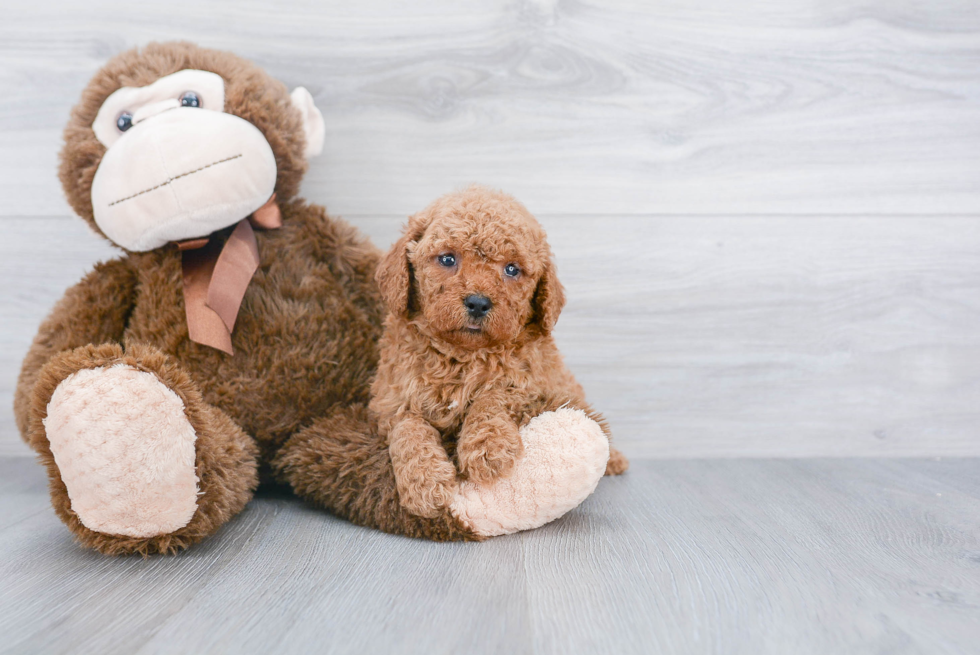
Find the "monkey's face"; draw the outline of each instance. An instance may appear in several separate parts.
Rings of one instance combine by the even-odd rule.
[[[88,131],[105,150],[100,160],[83,162],[96,167],[91,182],[91,219],[110,240],[130,251],[148,251],[170,242],[203,237],[238,222],[268,202],[277,188],[277,160],[283,160],[301,175],[307,157],[319,153],[323,139],[323,121],[308,92],[300,87],[287,97],[281,86],[253,69],[241,72],[242,79],[228,79],[208,70],[187,68],[157,77],[144,86],[120,85],[102,101]],[[65,168],[75,165],[70,125],[63,154],[62,177],[71,200],[75,189],[67,189],[69,181],[84,180],[84,174],[66,179]],[[188,48],[206,63],[209,52],[179,43],[160,47]],[[124,79],[140,78],[131,74]]]

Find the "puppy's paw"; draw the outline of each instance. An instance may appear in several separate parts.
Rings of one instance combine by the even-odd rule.
[[[517,426],[513,421],[497,419],[476,426],[471,430],[465,431],[461,434],[457,449],[457,458],[461,472],[470,480],[482,484],[490,483],[495,479],[508,476],[525,450]]]
[[[610,446],[609,458],[606,467],[604,476],[619,475],[625,472],[629,466],[629,461],[620,451]]]
[[[436,518],[452,501],[457,489],[456,472],[451,463],[444,459],[425,462],[417,462],[415,466],[403,466],[400,470],[396,469],[396,485],[401,506],[411,513],[422,518]]]

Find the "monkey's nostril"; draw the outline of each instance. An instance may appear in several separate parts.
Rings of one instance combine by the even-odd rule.
[[[471,294],[465,298],[463,303],[466,308],[468,313],[472,318],[481,319],[489,312],[493,305],[491,300],[485,296],[477,294]]]

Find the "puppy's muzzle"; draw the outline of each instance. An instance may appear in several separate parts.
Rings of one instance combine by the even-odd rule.
[[[463,303],[467,310],[468,315],[475,320],[482,320],[491,309],[493,305],[492,301],[486,296],[478,294],[471,294],[464,299]]]

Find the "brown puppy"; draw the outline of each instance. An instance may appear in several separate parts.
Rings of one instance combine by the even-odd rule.
[[[420,516],[436,516],[452,499],[456,486],[456,470],[449,458],[454,456],[460,473],[480,484],[508,475],[524,451],[518,429],[537,415],[565,406],[586,411],[610,436],[603,420],[586,402],[583,389],[565,366],[551,334],[565,300],[543,229],[524,206],[506,194],[476,186],[443,197],[410,219],[404,235],[381,261],[376,277],[389,310],[380,346],[381,362],[373,387],[370,408],[387,440],[402,506]],[[629,466],[625,456],[611,448],[606,474],[620,474]]]

